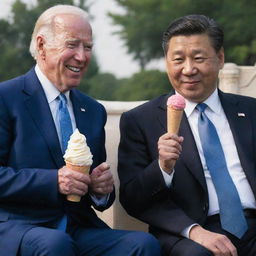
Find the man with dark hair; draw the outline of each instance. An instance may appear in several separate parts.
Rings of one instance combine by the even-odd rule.
[[[172,22],[163,36],[163,45],[168,77],[175,91],[167,95],[163,95],[123,114],[120,123],[121,138],[119,148],[119,160],[118,169],[120,181],[120,201],[129,214],[149,224],[149,231],[159,238],[162,248],[163,255],[180,256],[206,256],[210,255],[221,256],[251,256],[256,255],[256,204],[255,200],[256,192],[256,102],[254,98],[224,93],[217,88],[219,70],[224,66],[223,32],[215,21],[203,15],[187,15]],[[167,132],[167,99],[175,93],[184,97],[186,105],[179,131],[179,135]]]

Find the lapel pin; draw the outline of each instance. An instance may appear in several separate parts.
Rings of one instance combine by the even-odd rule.
[[[238,113],[238,117],[245,117],[245,114],[243,113]]]
[[[85,108],[81,108],[79,109],[83,112],[85,112]]]

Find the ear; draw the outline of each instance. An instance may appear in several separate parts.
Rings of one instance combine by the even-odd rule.
[[[45,54],[46,56],[45,51],[46,53],[45,48],[45,40],[43,36],[42,35],[38,35],[36,39],[37,45],[38,57],[39,55],[41,59],[45,59]]]
[[[221,48],[217,54],[219,60],[220,68],[221,70],[223,67],[225,62],[225,58],[224,49],[222,46]]]

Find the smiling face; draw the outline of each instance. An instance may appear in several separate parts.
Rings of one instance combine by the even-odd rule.
[[[46,38],[40,34],[37,38],[38,55],[37,62],[43,72],[52,83],[56,86],[59,91],[64,92],[78,86],[82,78],[88,67],[90,61],[92,48],[92,33],[90,25],[86,20],[76,15],[66,14],[55,17],[53,26],[53,37],[49,36]]]
[[[194,102],[202,102],[210,96],[217,86],[218,76],[219,70],[223,67],[224,61],[224,53],[222,48],[217,54],[207,34],[197,34],[199,35],[181,36],[183,35],[174,36],[170,39],[166,59],[166,66],[169,79],[174,89],[185,98]]]

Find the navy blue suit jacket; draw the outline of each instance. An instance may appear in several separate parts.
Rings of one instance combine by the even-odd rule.
[[[86,227],[107,227],[107,225],[98,218],[92,208],[93,202],[88,195],[84,196],[80,203],[68,203],[64,195],[58,193],[58,169],[65,165],[57,133],[47,99],[33,68],[27,74],[5,82],[0,83],[0,232],[1,236],[0,243],[0,255],[15,255],[23,234],[31,227],[31,223],[42,223],[51,221],[60,217],[65,213],[76,222]],[[103,106],[96,101],[75,89],[71,89],[70,96],[73,106],[77,127],[81,133],[85,135],[93,156],[93,168],[106,160],[104,127],[106,120],[106,112]],[[99,210],[104,210],[112,204],[115,196],[113,191],[105,208],[94,206]]]
[[[175,171],[171,188],[167,188],[158,163],[158,150],[157,143],[160,136],[167,132],[167,113],[166,104],[167,100],[170,95],[163,95],[134,109],[123,114],[120,121],[121,137],[119,149],[119,159],[118,170],[120,181],[120,201],[129,214],[139,219],[148,223],[151,231],[161,239],[172,245],[178,240],[182,231],[187,227],[194,223],[204,224],[208,213],[209,205],[208,193],[203,169],[194,138],[185,113],[181,123],[179,134],[185,138],[182,144],[182,152],[175,166]],[[248,97],[224,93],[219,90],[219,95],[221,103],[228,120],[235,142],[241,164],[254,194],[256,198],[256,99]]]

